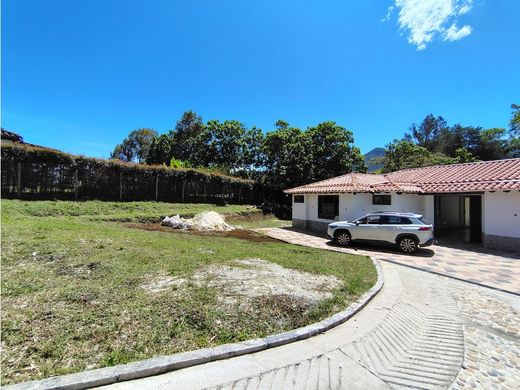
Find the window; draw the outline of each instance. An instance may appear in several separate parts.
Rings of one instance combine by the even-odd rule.
[[[382,216],[381,219],[381,223],[384,224],[396,225],[411,224],[411,220],[405,217],[395,216]]]
[[[376,215],[371,215],[366,218],[366,223],[369,224],[381,224],[381,217]]]
[[[304,195],[294,195],[294,203],[304,203]]]
[[[401,222],[399,223],[404,224],[413,224],[413,223],[409,218],[401,217]]]
[[[324,219],[335,220],[339,215],[339,196],[335,195],[331,195],[323,196],[319,195],[318,198],[318,218]]]
[[[374,194],[373,197],[373,205],[391,205],[391,195],[378,195]]]
[[[418,220],[421,222],[426,225],[430,225],[430,223],[426,218],[422,217]]]

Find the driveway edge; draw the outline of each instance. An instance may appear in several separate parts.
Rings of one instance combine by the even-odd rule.
[[[212,348],[207,348],[181,353],[157,357],[131,363],[85,371],[77,373],[53,377],[36,381],[31,381],[1,387],[7,390],[79,390],[162,374],[184,368],[252,353],[306,339],[326,331],[345,322],[361,310],[379,293],[384,283],[384,277],[378,261],[368,256],[375,266],[377,274],[377,280],[373,287],[364,294],[347,309],[321,321],[310,325],[259,339],[255,339],[233,344],[226,344]]]

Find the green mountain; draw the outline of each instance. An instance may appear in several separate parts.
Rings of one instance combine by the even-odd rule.
[[[383,165],[379,160],[384,157],[385,153],[385,149],[380,147],[377,147],[365,154],[365,161],[368,168],[368,173],[373,172],[383,167]]]

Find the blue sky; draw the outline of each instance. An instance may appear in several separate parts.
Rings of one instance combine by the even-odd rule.
[[[2,0],[2,127],[18,132],[29,142],[57,148],[73,153],[104,157],[134,128],[151,127],[162,133],[172,128],[184,110],[193,109],[206,119],[236,119],[269,132],[278,118],[303,128],[327,120],[333,120],[353,131],[356,144],[365,152],[403,135],[411,123],[418,122],[427,114],[442,115],[448,122],[487,127],[507,127],[513,103],[520,103],[520,22],[520,2],[516,0],[417,0],[261,1],[85,0]]]

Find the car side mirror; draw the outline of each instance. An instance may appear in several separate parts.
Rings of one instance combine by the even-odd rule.
[[[361,222],[360,221],[356,221],[355,224],[356,226],[360,225]]]

